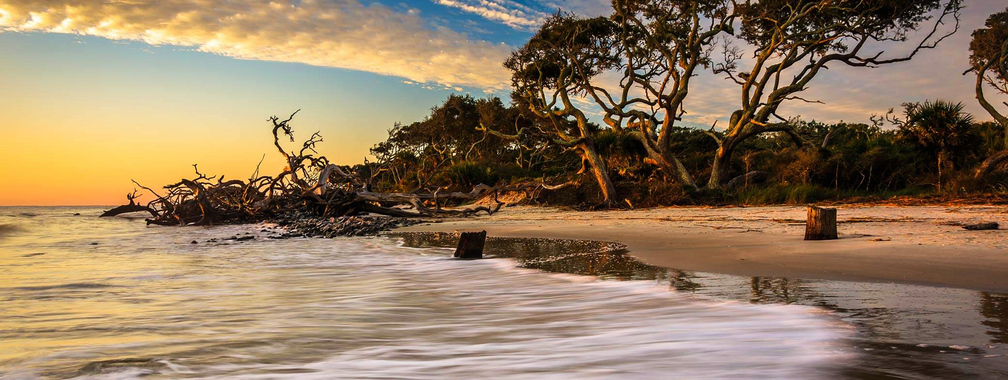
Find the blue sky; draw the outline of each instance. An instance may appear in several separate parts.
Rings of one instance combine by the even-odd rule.
[[[607,13],[608,0],[272,0],[0,0],[0,114],[7,115],[0,128],[16,145],[0,153],[0,187],[32,189],[55,170],[81,179],[17,197],[0,190],[0,204],[50,204],[71,189],[92,186],[95,197],[73,203],[101,203],[131,186],[130,177],[149,184],[166,183],[191,172],[191,164],[198,162],[206,172],[245,176],[264,154],[273,154],[265,118],[302,109],[294,125],[305,137],[318,129],[326,138],[321,152],[340,163],[359,163],[394,123],[419,120],[452,92],[507,97],[510,76],[501,64],[510,52],[529,38],[542,19],[559,7],[588,17]],[[799,104],[783,109],[787,114],[828,121],[867,121],[869,116],[905,102],[941,98],[962,102],[981,120],[988,119],[973,99],[971,78],[963,77],[969,33],[981,25],[988,14],[1006,8],[1002,0],[968,0],[961,31],[934,51],[927,51],[910,63],[869,70],[836,67],[816,78],[807,94],[828,104]],[[738,98],[737,88],[707,73],[694,82],[685,123],[705,127],[731,113]],[[50,172],[26,172],[25,167],[46,167]],[[898,55],[901,46],[885,50]],[[280,164],[267,158],[265,166]]]

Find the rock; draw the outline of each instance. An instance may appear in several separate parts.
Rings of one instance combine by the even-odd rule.
[[[962,228],[973,231],[986,230],[995,230],[999,229],[999,224],[995,222],[981,222],[983,223],[967,224],[963,224]]]
[[[244,236],[234,239],[237,241],[245,241],[254,240],[255,238],[255,236]]]
[[[197,244],[199,243],[195,240],[194,240],[189,244]]]

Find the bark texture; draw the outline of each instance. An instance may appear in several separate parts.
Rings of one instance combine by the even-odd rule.
[[[485,230],[480,232],[464,232],[460,234],[460,236],[456,251],[453,256],[456,258],[465,259],[479,259],[483,258],[483,253],[487,234]]]
[[[809,206],[807,218],[805,240],[827,240],[838,239],[837,228],[837,210],[834,208],[822,208],[815,206]]]

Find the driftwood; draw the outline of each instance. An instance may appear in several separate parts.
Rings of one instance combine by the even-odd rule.
[[[1004,150],[991,156],[984,161],[977,170],[975,174],[975,179],[984,179],[997,170],[1004,163],[1008,162],[1008,150]]]
[[[995,230],[999,229],[999,224],[996,222],[982,222],[984,223],[966,224],[961,227],[967,230],[975,231],[988,230]]]
[[[463,259],[482,259],[487,234],[485,230],[480,232],[465,232],[461,233],[459,239],[457,247],[453,257]]]
[[[834,208],[822,208],[814,206],[809,206],[808,211],[806,227],[805,240],[830,240],[838,238],[837,229],[837,210]]]
[[[153,209],[146,205],[140,205],[135,202],[135,200],[138,196],[137,192],[135,189],[133,193],[127,194],[128,204],[119,206],[104,212],[99,217],[110,217],[128,213],[139,212],[149,212],[153,217],[157,217],[157,212]]]
[[[725,190],[730,190],[735,188],[741,185],[746,185],[760,181],[761,181],[767,177],[768,173],[763,171],[751,171],[751,172],[738,176],[734,178],[725,185]]]
[[[284,213],[308,211],[320,217],[334,217],[371,213],[399,217],[412,217],[468,216],[483,212],[490,214],[498,211],[504,203],[496,199],[499,192],[541,188],[544,184],[529,185],[509,188],[478,185],[471,192],[429,193],[383,193],[371,192],[369,184],[344,167],[330,163],[325,156],[318,155],[315,146],[324,140],[317,131],[296,150],[286,151],[281,143],[282,137],[294,143],[293,131],[290,122],[298,112],[283,120],[271,116],[274,145],[288,164],[282,172],[274,176],[260,176],[258,167],[248,180],[230,179],[205,175],[194,165],[195,177],[164,186],[162,193],[134,182],[141,188],[153,195],[154,199],[146,205],[135,204],[136,192],[128,196],[130,203],[108,211],[102,216],[112,216],[127,212],[146,211],[152,215],[146,223],[160,225],[207,225],[262,221]],[[442,208],[446,204],[458,204],[491,195],[497,205],[465,208]]]

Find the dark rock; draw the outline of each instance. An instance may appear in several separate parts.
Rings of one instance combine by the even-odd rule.
[[[975,231],[984,230],[995,230],[999,229],[999,224],[995,222],[984,222],[982,223],[968,224],[964,224],[962,227],[967,230]]]
[[[275,217],[271,222],[279,226],[279,230],[285,238],[294,237],[324,237],[331,238],[341,236],[373,236],[385,231],[418,223],[418,221],[402,218],[374,215],[366,215],[335,217],[324,218],[304,213],[290,213]]]
[[[237,241],[245,241],[254,240],[255,238],[255,236],[244,236],[234,239]]]
[[[197,244],[199,243],[195,240],[194,240],[189,244]]]

